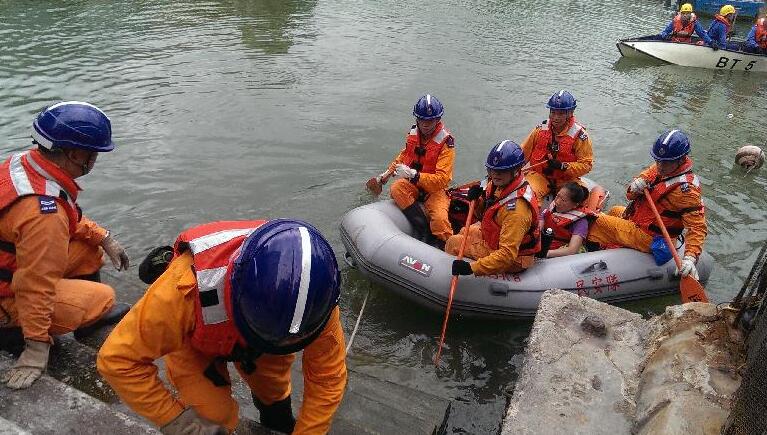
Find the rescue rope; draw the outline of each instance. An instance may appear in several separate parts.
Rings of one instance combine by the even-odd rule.
[[[347,344],[346,351],[347,355],[349,352],[351,347],[359,326],[368,298],[370,294],[370,290],[368,290],[365,297],[357,319],[354,327],[349,339],[349,343]]]

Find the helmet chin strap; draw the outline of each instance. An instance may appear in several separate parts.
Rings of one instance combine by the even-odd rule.
[[[71,158],[69,156],[66,152],[64,155],[68,161],[69,161],[73,164],[80,167],[81,172],[81,176],[87,175],[90,171],[89,165],[90,159],[85,159],[87,160],[83,163],[78,162]]]

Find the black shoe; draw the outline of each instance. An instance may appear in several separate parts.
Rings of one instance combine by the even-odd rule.
[[[102,281],[101,282],[100,270],[97,271],[91,274],[72,277],[72,279],[78,279],[101,283]]]
[[[432,246],[440,250],[444,251],[445,246],[446,244],[447,243],[430,233],[425,236],[423,241],[431,246]]]
[[[423,235],[428,233],[429,223],[428,225],[428,220],[421,206],[417,201],[410,206],[402,210],[403,213],[413,227],[414,229],[414,233],[413,237],[420,240]]]
[[[140,280],[147,284],[151,284],[164,273],[173,257],[173,248],[169,246],[163,246],[152,249],[140,265],[138,272]]]
[[[253,401],[260,414],[260,424],[265,427],[276,431],[289,434],[293,432],[296,422],[293,416],[290,396],[282,400],[269,405],[265,405],[252,395]]]
[[[123,303],[116,303],[109,312],[108,312],[95,322],[87,326],[81,327],[74,331],[74,335],[76,339],[88,337],[101,328],[107,325],[112,325],[118,323],[129,311],[131,307],[129,304]]]

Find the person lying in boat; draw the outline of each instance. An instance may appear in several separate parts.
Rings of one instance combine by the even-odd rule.
[[[574,116],[574,111],[577,105],[576,99],[571,93],[565,90],[561,90],[551,96],[546,105],[549,110],[549,118],[534,128],[521,144],[526,160],[530,162],[532,170],[526,177],[540,201],[548,194],[556,192],[559,187],[568,182],[577,180],[591,171],[593,163],[592,143],[584,127],[577,122]]]
[[[541,212],[542,229],[552,228],[553,236],[549,249],[546,253],[546,258],[551,258],[571,255],[581,252],[589,230],[589,221],[596,219],[596,215],[586,207],[586,201],[590,195],[587,187],[575,182],[569,182],[560,189],[551,204]]]
[[[745,45],[745,51],[752,53],[763,54],[767,54],[767,21],[764,17],[759,19],[750,31],[747,37]]]
[[[730,35],[733,24],[736,11],[732,5],[725,5],[720,8],[720,13],[715,15],[707,31],[711,41],[709,45],[715,50],[722,48],[726,48],[734,50],[739,50],[739,44],[732,44],[728,45],[728,36]]]
[[[680,272],[682,276],[691,275],[697,279],[696,262],[702,251],[707,229],[699,179],[692,171],[693,160],[688,156],[691,146],[688,136],[677,128],[660,134],[651,150],[651,156],[655,159],[655,163],[645,170],[628,185],[627,198],[631,201],[627,207],[614,206],[607,215],[601,213],[592,225],[588,234],[587,240],[605,245],[615,244],[645,252],[650,252],[653,238],[662,235],[661,229],[657,226],[654,214],[644,195],[644,189],[648,190],[671,237],[676,237],[686,230],[684,258]]]
[[[468,237],[464,255],[477,261],[472,263],[462,260],[454,260],[452,267],[452,275],[487,275],[508,272],[522,272],[534,263],[534,255],[541,249],[538,198],[520,170],[525,163],[524,154],[518,144],[510,140],[504,140],[490,150],[485,164],[489,180],[484,190],[480,185],[472,186],[468,194],[469,201],[479,200],[481,221],[461,230],[459,234],[450,237],[447,241],[445,251],[452,255],[457,255],[464,237]]]
[[[682,43],[691,43],[693,33],[696,33],[707,45],[711,45],[711,39],[708,34],[703,28],[693,11],[693,7],[690,3],[684,3],[681,7],[679,11],[676,15],[663,31],[658,35],[659,39]]]
[[[397,179],[389,189],[392,198],[416,230],[416,238],[423,238],[426,242],[443,249],[446,240],[453,234],[448,215],[449,200],[446,190],[452,179],[455,158],[454,137],[441,121],[444,112],[443,105],[435,96],[427,94],[420,98],[414,106],[413,113],[417,123],[412,126],[406,138],[405,146],[389,165],[387,171],[369,180],[368,185],[372,182],[376,184],[380,193],[380,185],[385,184],[391,174]]]

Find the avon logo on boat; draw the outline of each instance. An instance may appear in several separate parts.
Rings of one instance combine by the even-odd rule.
[[[421,261],[407,254],[403,254],[400,260],[399,264],[404,267],[408,269],[412,270],[424,276],[429,276],[431,272],[432,266]]]

